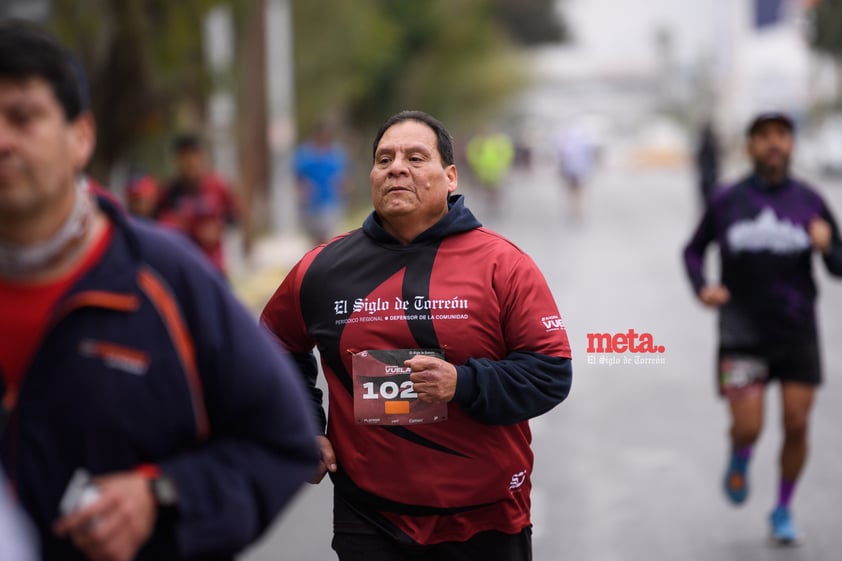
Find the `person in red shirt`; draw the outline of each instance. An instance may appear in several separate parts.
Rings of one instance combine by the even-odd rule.
[[[180,230],[188,236],[224,275],[225,263],[223,252],[223,238],[226,225],[234,223],[238,215],[238,206],[232,189],[228,183],[216,173],[209,169],[201,141],[197,135],[186,134],[176,138],[173,145],[176,161],[177,175],[165,185],[157,207],[156,215],[159,221]]]
[[[160,188],[157,180],[152,175],[142,175],[132,179],[128,184],[126,188],[126,202],[127,210],[133,215],[137,217],[151,219],[154,217],[160,194],[159,195]]]

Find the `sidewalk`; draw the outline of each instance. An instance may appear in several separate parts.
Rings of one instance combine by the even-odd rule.
[[[266,303],[291,269],[314,245],[312,240],[302,233],[282,235],[266,235],[255,240],[251,255],[247,257],[243,254],[241,234],[236,230],[226,232],[225,249],[232,288],[243,303],[256,314],[260,313]],[[343,222],[342,227],[337,230],[336,234],[347,232],[359,227],[372,210],[368,207],[349,211]]]
[[[240,240],[238,234],[232,234],[226,243],[229,259],[230,280],[234,292],[246,306],[256,314],[259,313],[292,267],[312,246],[310,240],[304,236],[287,235],[267,236],[256,240],[251,255],[246,258],[242,253]]]

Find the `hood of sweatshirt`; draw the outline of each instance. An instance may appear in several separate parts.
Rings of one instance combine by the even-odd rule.
[[[412,240],[409,245],[437,241],[453,235],[481,227],[482,225],[469,209],[464,205],[464,195],[459,194],[450,196],[448,200],[448,211],[439,221]],[[364,233],[380,244],[388,244],[405,245],[385,230],[379,216],[373,211],[365,220],[362,227]]]

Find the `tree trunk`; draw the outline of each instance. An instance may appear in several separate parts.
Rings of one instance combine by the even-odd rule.
[[[239,80],[241,85],[240,106],[241,125],[238,136],[239,144],[238,148],[241,183],[241,229],[243,237],[243,250],[246,256],[250,255],[256,231],[265,229],[268,219],[267,171],[268,167],[267,156],[265,54],[265,0],[255,0],[251,5],[246,26],[242,48],[243,73]]]

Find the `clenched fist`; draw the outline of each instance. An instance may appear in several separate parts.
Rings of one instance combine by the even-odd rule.
[[[722,285],[709,285],[702,288],[699,293],[699,297],[704,305],[713,308],[718,308],[727,302],[730,298],[730,293],[726,287]]]
[[[457,380],[457,374],[455,366],[441,359],[431,356],[417,355],[403,363],[411,369],[410,379],[413,383],[413,388],[421,401],[431,403],[451,401],[455,393]]]
[[[828,252],[830,248],[832,236],[832,230],[830,224],[826,221],[820,218],[814,218],[810,223],[808,228],[809,234],[813,247],[824,253]]]

